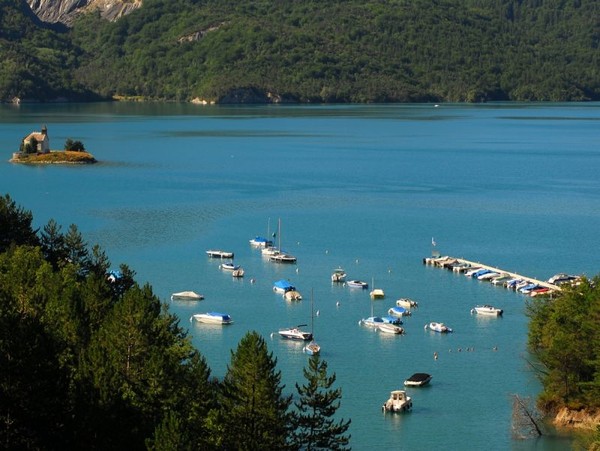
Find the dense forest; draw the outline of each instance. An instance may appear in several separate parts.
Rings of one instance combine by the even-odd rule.
[[[50,28],[34,19],[24,0],[0,0],[0,55],[5,63],[0,68],[0,100],[9,101],[14,98],[39,100],[111,98],[121,96],[148,99],[188,101],[194,98],[223,103],[258,102],[410,102],[437,101],[478,102],[498,100],[531,101],[575,101],[600,100],[600,3],[596,0],[331,0],[302,0],[290,2],[259,0],[145,0],[141,8],[111,23],[92,13],[78,19],[71,29]]]
[[[304,371],[305,385],[296,384],[296,396],[285,391],[276,363],[263,338],[255,332],[247,332],[232,355],[223,380],[212,377],[206,362],[179,325],[179,321],[153,293],[150,285],[138,286],[131,269],[122,264],[119,271],[110,270],[109,259],[97,245],[90,247],[73,224],[63,234],[61,226],[51,219],[41,230],[32,230],[33,215],[4,194],[0,201],[0,448],[19,450],[109,449],[192,450],[246,450],[349,449],[348,421],[335,418],[341,399],[341,389],[333,387],[337,377],[328,373],[327,363],[316,356],[311,357]]]
[[[590,279],[585,278],[575,286],[564,286],[558,298],[540,298],[528,303],[528,315],[530,319],[528,343],[530,351],[536,357],[543,386],[543,390],[539,397],[539,404],[543,411],[553,413],[563,406],[575,410],[584,408],[594,412],[600,409],[600,275]]]

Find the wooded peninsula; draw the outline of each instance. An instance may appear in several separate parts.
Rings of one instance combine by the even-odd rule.
[[[6,102],[103,100],[117,98],[215,103],[430,102],[539,101],[600,101],[599,2],[589,0],[394,0],[388,2],[356,0],[296,1],[292,2],[213,0],[144,0],[142,7],[111,23],[94,14],[80,15],[71,28],[39,21],[24,0],[6,0],[0,3],[0,100]]]

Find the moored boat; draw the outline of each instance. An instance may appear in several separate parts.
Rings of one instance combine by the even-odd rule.
[[[234,254],[235,253],[221,250],[214,250],[210,249],[212,250],[207,250],[206,253],[209,257],[214,258],[221,258],[225,259],[230,258],[228,259],[234,258]]]
[[[397,325],[389,323],[382,323],[384,324],[379,324],[377,327],[380,332],[391,334],[395,334],[399,335],[404,333],[404,329],[401,327]]]
[[[385,412],[402,412],[410,410],[412,406],[412,399],[406,395],[406,391],[402,390],[395,390],[390,393],[390,398],[383,404],[382,409]]]
[[[401,298],[396,301],[396,306],[406,308],[404,309],[417,308],[418,306],[418,302],[408,298]]]
[[[281,252],[282,253],[276,253],[272,255],[269,256],[269,260],[278,263],[296,263],[297,259],[296,257],[290,254]]]
[[[271,246],[267,246],[261,250],[261,254],[266,257],[269,257],[276,254],[280,252],[278,248],[276,247]]]
[[[298,301],[302,300],[302,295],[297,290],[293,289],[289,290],[284,293],[284,298],[289,301]]]
[[[411,312],[405,308],[404,307],[396,306],[397,307],[393,307],[388,310],[388,314],[394,316],[399,317],[410,316]]]
[[[203,300],[204,296],[200,294],[193,291],[184,291],[180,292],[174,293],[171,296],[171,300],[191,300],[189,301]]]
[[[332,282],[339,283],[345,282],[347,275],[344,269],[340,267],[339,267],[334,270],[334,271],[331,276],[331,278]]]
[[[383,299],[385,296],[384,290],[382,289],[376,288],[371,291],[370,294],[371,299],[375,300],[376,299]]]
[[[278,250],[268,254],[269,260],[273,262],[280,263],[296,263],[297,260],[296,257],[290,254],[283,251],[281,245],[281,221],[279,218],[278,223],[278,233],[277,231],[278,239]]]
[[[404,385],[407,386],[422,386],[426,385],[431,381],[432,377],[430,374],[426,373],[414,373],[414,374],[404,381]]]
[[[208,313],[196,314],[192,315],[189,321],[195,320],[204,323],[211,324],[215,324],[226,325],[234,323],[232,319],[228,314],[216,312],[206,312]]]
[[[363,281],[357,280],[349,280],[351,281],[347,281],[346,284],[349,287],[354,288],[358,288],[367,289],[368,287],[368,283]]]
[[[313,336],[311,340],[307,345],[302,348],[304,352],[309,355],[317,355],[320,353],[321,347],[314,339],[314,294],[312,289],[311,291],[311,333]]]
[[[450,333],[454,331],[443,323],[433,322],[431,322],[425,325],[425,329],[427,329],[440,333]]]
[[[295,290],[295,286],[291,284],[288,280],[282,279],[275,282],[274,283],[273,287],[273,291],[283,294],[284,294],[288,291]]]
[[[219,267],[220,269],[230,271],[235,271],[241,268],[241,266],[239,265],[237,265],[231,262],[225,262],[227,263],[222,263]]]
[[[309,355],[315,355],[319,354],[321,349],[320,345],[313,340],[303,348],[304,352]]]
[[[232,277],[236,278],[240,278],[244,276],[245,272],[243,268],[239,267],[238,268],[233,270],[232,273]]]
[[[302,324],[297,326],[288,328],[280,329],[277,333],[283,338],[293,340],[298,340],[305,341],[312,340],[313,336],[312,332],[307,332],[300,329],[302,327],[306,326],[306,324]]]
[[[394,316],[388,315],[386,315],[381,317],[384,323],[392,324],[395,325],[399,325],[403,324],[402,320],[399,318]]]
[[[380,325],[383,324],[388,324],[381,317],[375,316],[369,316],[371,317],[364,318],[360,320],[359,321],[359,325],[362,325],[367,327],[376,328]]]
[[[471,309],[471,313],[475,313],[484,315],[493,316],[500,316],[503,314],[503,310],[499,308],[494,307],[490,305],[484,305],[482,306],[477,306]]]
[[[255,247],[260,247],[265,248],[271,246],[272,246],[273,242],[272,241],[260,236],[256,236],[255,238],[249,240],[250,245],[251,245]]]

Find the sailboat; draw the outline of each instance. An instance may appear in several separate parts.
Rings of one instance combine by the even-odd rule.
[[[267,237],[257,236],[249,241],[252,246],[254,247],[265,248],[272,247],[273,243],[270,239],[269,237],[270,229],[270,219],[269,217],[268,224],[267,233]]]
[[[313,293],[311,289],[311,331],[312,339],[309,344],[305,345],[303,349],[306,354],[311,355],[316,355],[320,353],[321,348],[319,344],[314,340],[314,320]]]
[[[278,225],[278,252],[271,255],[269,255],[269,259],[274,262],[283,263],[296,263],[296,257],[290,254],[283,252],[281,246],[281,221],[279,218]]]
[[[384,319],[378,316],[374,316],[373,309],[373,303],[371,303],[371,315],[370,317],[359,320],[358,324],[373,328],[378,328],[378,326],[385,323]]]

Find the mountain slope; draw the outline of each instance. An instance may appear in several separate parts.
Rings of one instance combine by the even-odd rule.
[[[141,7],[113,22],[104,21],[98,14],[79,15],[68,34],[55,36],[65,49],[54,49],[55,72],[68,67],[68,73],[56,85],[82,86],[102,96],[138,96],[143,98],[186,101],[196,98],[219,102],[374,102],[532,100],[600,100],[599,47],[600,35],[600,3],[596,0],[394,0],[384,2],[369,0],[298,0],[293,2],[214,0],[145,0]],[[27,31],[22,41],[12,41],[33,59],[29,43],[39,31]],[[15,0],[0,0],[0,5],[17,4]],[[0,97],[6,99],[6,95],[0,77]]]

